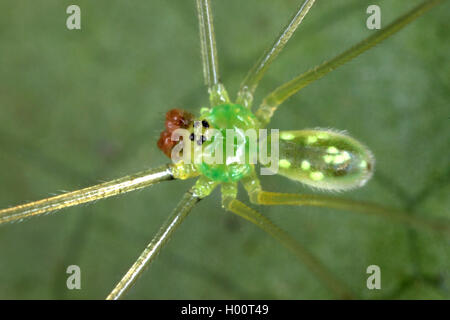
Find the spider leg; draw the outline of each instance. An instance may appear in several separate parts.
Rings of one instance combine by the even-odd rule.
[[[305,0],[291,19],[289,23],[274,42],[271,47],[267,49],[246,76],[240,87],[237,99],[237,103],[250,108],[253,100],[253,96],[259,82],[271,64],[283,49],[305,17],[316,0]]]
[[[0,225],[7,222],[20,221],[26,218],[52,212],[57,210],[90,202],[114,196],[124,193],[144,188],[162,181],[177,179],[186,179],[198,174],[192,170],[190,166],[170,164],[123,177],[93,186],[52,197],[13,207],[0,210]]]
[[[202,199],[209,195],[218,184],[201,176],[197,181],[193,188],[186,193],[180,201],[177,206],[161,227],[157,233],[136,261],[116,286],[106,298],[108,300],[116,300],[121,298],[134,284],[138,277],[142,274],[145,269],[154,259],[160,251],[162,247],[166,244],[175,230],[187,216],[196,204]]]
[[[389,219],[395,222],[405,224],[412,227],[425,229],[450,235],[450,224],[445,221],[434,221],[414,216],[403,211],[378,205],[373,203],[362,201],[358,201],[323,195],[313,194],[304,194],[282,193],[263,191],[255,171],[248,176],[243,178],[241,181],[249,196],[251,202],[255,204],[264,205],[286,205],[309,206],[323,207],[377,216]]]
[[[168,241],[172,234],[181,223],[187,216],[191,210],[200,199],[191,192],[187,192],[183,197],[171,215],[167,219],[154,237],[136,261],[112,291],[106,298],[108,300],[116,300],[122,297],[133,285],[138,277],[144,271],[145,267],[151,263],[164,245]]]
[[[228,95],[223,85],[220,83],[218,61],[214,30],[213,21],[213,16],[211,8],[211,0],[197,0],[197,9],[200,33],[201,51],[203,69],[205,84],[207,85],[210,98],[211,107],[221,104],[230,102],[229,101]]]
[[[437,222],[413,216],[403,211],[384,207],[373,203],[343,199],[336,197],[312,194],[299,194],[283,193],[269,192],[260,190],[249,194],[250,198],[253,203],[264,205],[288,205],[324,207],[373,215],[387,218],[395,222],[406,224],[413,227],[426,229],[444,233],[450,236],[450,224],[443,221]]]
[[[269,234],[290,250],[329,288],[340,298],[344,299],[348,299],[352,298],[352,295],[345,285],[338,280],[318,259],[299,243],[286,232],[260,213],[241,202],[241,201],[228,197],[223,205],[226,209],[251,222]]]
[[[353,59],[400,30],[408,24],[413,21],[433,7],[443,1],[441,0],[427,0],[422,3],[386,27],[370,36],[344,52],[330,60],[323,63],[296,77],[290,81],[278,87],[268,95],[264,99],[256,113],[256,115],[262,122],[267,124],[279,105],[291,96],[296,93],[309,84],[321,78],[328,73],[334,70],[340,66]]]

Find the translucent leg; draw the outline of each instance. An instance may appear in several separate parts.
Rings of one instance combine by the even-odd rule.
[[[237,103],[250,108],[253,100],[253,96],[259,82],[268,68],[285,46],[300,24],[316,0],[305,0],[284,30],[275,41],[269,49],[265,51],[261,57],[249,72],[241,85],[240,90],[238,93]]]
[[[290,250],[329,288],[341,299],[348,299],[352,297],[350,291],[337,279],[334,276],[319,260],[293,238],[267,218],[258,212],[235,199],[225,202],[226,209],[253,223],[264,231],[268,233]]]
[[[443,0],[427,0],[403,16],[399,18],[385,28],[377,32],[336,57],[320,65],[313,68],[290,81],[282,85],[265,97],[261,105],[256,113],[257,117],[264,123],[268,123],[279,105],[291,96],[296,93],[309,84],[315,81],[371,48],[395,33],[436,5]]]
[[[204,77],[205,83],[207,85],[210,97],[211,106],[229,102],[228,94],[223,86],[220,82],[219,77],[218,62],[213,23],[213,16],[211,8],[211,0],[197,0],[197,8],[200,32],[201,51]]]
[[[136,261],[112,291],[106,298],[108,300],[115,300],[119,299],[133,286],[137,279],[145,269],[154,259],[160,251],[162,247],[166,244],[175,230],[187,216],[198,201],[210,194],[217,184],[200,178],[192,189],[184,195],[173,212],[161,227],[155,236]]]
[[[0,224],[8,222],[19,221],[26,218],[43,214],[62,209],[68,207],[75,206],[132,191],[147,187],[162,181],[170,180],[178,177],[178,173],[183,168],[172,165],[165,165],[158,168],[148,170],[127,176],[83,189],[65,193],[60,195],[37,201],[1,210],[0,211]],[[190,175],[194,175],[194,172],[188,172],[181,178],[186,178]]]
[[[152,262],[161,249],[167,242],[176,229],[187,216],[191,210],[200,199],[189,191],[183,197],[173,212],[160,228],[158,232],[133,265],[117,285],[108,296],[106,300],[115,300],[121,298],[133,285],[137,279],[148,265]]]
[[[414,227],[427,229],[445,233],[450,235],[450,224],[443,222],[432,222],[427,220],[412,216],[402,211],[384,207],[374,204],[366,202],[355,201],[328,196],[304,194],[296,194],[280,193],[261,191],[257,191],[250,195],[252,202],[264,205],[288,205],[311,206],[315,206],[331,208],[380,216],[391,219],[392,221],[407,224]]]

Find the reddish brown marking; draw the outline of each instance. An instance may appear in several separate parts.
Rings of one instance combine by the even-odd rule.
[[[166,129],[162,132],[159,139],[157,143],[158,148],[164,152],[170,159],[171,155],[172,148],[179,142],[177,141],[172,141],[171,136],[174,131],[179,128],[187,129],[193,121],[194,117],[191,113],[181,109],[170,109],[166,114],[166,118],[165,125]],[[180,141],[182,138],[180,136]]]

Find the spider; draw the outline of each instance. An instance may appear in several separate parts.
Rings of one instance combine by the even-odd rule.
[[[253,166],[248,166],[234,178],[229,177],[234,174],[226,168],[209,168],[216,173],[222,173],[226,177],[215,178],[210,171],[181,163],[164,166],[95,186],[0,211],[0,222],[9,222],[96,200],[146,187],[162,181],[177,179],[182,180],[200,176],[193,188],[187,192],[166,222],[140,257],[107,298],[114,299],[120,298],[130,288],[146,266],[151,262],[172,233],[198,201],[206,197],[219,185],[222,189],[222,204],[224,208],[254,223],[273,236],[294,253],[315,273],[317,277],[339,297],[344,298],[353,296],[348,289],[310,253],[285,232],[263,215],[236,199],[238,181],[243,184],[249,195],[251,202],[264,205],[279,205],[277,204],[324,206],[340,209],[383,215],[419,227],[442,229],[441,226],[375,205],[319,195],[301,195],[266,192],[262,190]],[[315,1],[305,1],[270,49],[258,61],[243,82],[235,101],[231,102],[225,89],[219,80],[218,65],[210,2],[206,0],[198,0],[197,4],[199,16],[204,74],[210,97],[210,105],[200,119],[219,127],[222,123],[212,121],[216,111],[223,111],[225,106],[235,106],[238,110],[254,119],[252,126],[265,127],[275,111],[281,103],[308,84],[320,78],[328,72],[360,54],[400,29],[440,1],[427,1],[404,16],[366,40],[335,58],[297,77],[270,93],[255,112],[251,110],[255,89],[268,67],[284,47]],[[370,151],[361,144],[347,135],[327,130],[311,130],[309,131],[288,131],[280,133],[281,141],[300,150],[305,147],[307,140],[317,140],[311,144],[323,156],[334,157],[335,151],[340,157],[351,154],[349,161],[357,160],[365,165],[350,179],[348,186],[344,183],[349,177],[345,170],[336,170],[331,166],[328,170],[310,169],[318,164],[306,155],[298,160],[298,153],[285,155],[290,158],[280,164],[281,172],[286,177],[327,190],[340,190],[360,186],[369,179],[373,170],[373,161]],[[301,170],[307,171],[308,175],[298,175]],[[232,113],[226,113],[228,118],[232,118]],[[305,161],[310,161],[309,168]]]

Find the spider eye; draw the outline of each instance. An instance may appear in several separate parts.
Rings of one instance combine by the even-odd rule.
[[[190,140],[193,141],[194,141],[195,137],[194,133],[191,133],[189,137]]]
[[[206,120],[202,120],[202,126],[205,128],[209,128],[209,124]]]
[[[197,144],[199,145],[202,145],[206,140],[207,142],[207,138],[203,135],[197,140]]]

